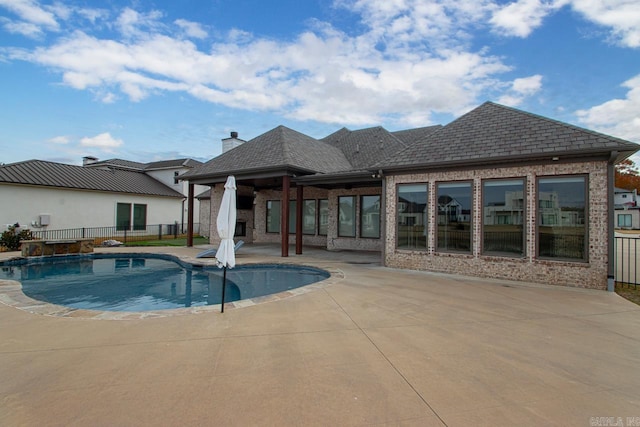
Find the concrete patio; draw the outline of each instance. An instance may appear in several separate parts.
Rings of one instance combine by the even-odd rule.
[[[306,250],[303,256],[290,255],[286,262],[317,266],[340,272],[329,285],[301,295],[230,310],[142,319],[102,320],[38,314],[0,303],[0,426],[207,426],[497,426],[586,426],[620,417],[625,426],[640,424],[640,307],[612,293],[381,268],[378,254]],[[238,255],[238,262],[283,262],[273,246],[245,245]],[[203,248],[152,248],[143,250],[193,257]],[[96,251],[138,251],[142,248],[101,248]]]

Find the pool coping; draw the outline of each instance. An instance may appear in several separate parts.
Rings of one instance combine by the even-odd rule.
[[[161,318],[194,314],[221,312],[221,304],[160,310],[140,311],[108,311],[81,309],[72,308],[34,299],[23,293],[21,281],[0,279],[0,303],[29,313],[62,318],[103,320],[136,320],[152,318]],[[281,292],[248,299],[224,303],[224,311],[250,307],[271,302],[282,300],[322,289],[344,279],[344,272],[338,268],[325,266],[321,267],[311,265],[286,262],[270,261],[268,262],[249,262],[236,264],[244,266],[269,264],[286,265],[301,267],[320,268],[331,274],[328,278],[318,282]],[[198,267],[209,267],[216,266],[216,261],[170,254],[162,254],[160,258],[171,259],[179,263],[185,263]],[[111,254],[131,255],[134,253],[129,252],[115,253]],[[85,254],[81,257],[93,258]],[[140,253],[144,255],[154,255],[149,253]]]

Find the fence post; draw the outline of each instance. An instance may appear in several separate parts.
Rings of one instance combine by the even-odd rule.
[[[127,243],[127,230],[125,227],[124,232],[124,243]]]
[[[158,227],[158,239],[161,240],[162,240],[162,224],[159,224]]]

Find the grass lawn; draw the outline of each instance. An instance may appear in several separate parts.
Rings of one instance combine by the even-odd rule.
[[[640,284],[636,288],[632,285],[623,285],[617,284],[615,289],[616,293],[625,298],[639,305],[640,305]]]
[[[186,237],[174,238],[167,237],[161,240],[132,241],[125,243],[125,246],[187,246],[187,241]],[[198,236],[193,238],[193,245],[199,245],[208,244],[209,242],[208,238]]]

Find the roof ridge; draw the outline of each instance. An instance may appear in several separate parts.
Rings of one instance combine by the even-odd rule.
[[[606,134],[586,128],[576,125],[540,115],[538,114],[522,110],[490,101],[486,101],[478,107],[479,108],[484,105],[488,105],[507,110],[551,123],[575,130],[588,133],[596,136],[601,137],[625,144],[638,144],[631,141],[628,141],[621,138]],[[475,109],[454,120],[454,122],[474,111]]]

